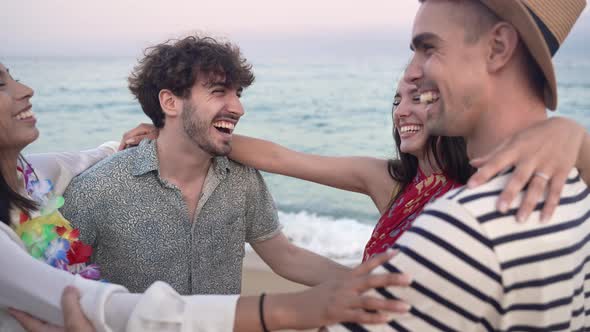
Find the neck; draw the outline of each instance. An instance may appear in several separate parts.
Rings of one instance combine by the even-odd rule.
[[[529,89],[526,82],[513,80],[513,84],[506,82],[497,85],[501,91],[496,91],[490,93],[484,106],[480,107],[481,111],[475,125],[469,134],[465,135],[468,157],[473,158],[481,157],[491,152],[507,138],[516,134],[538,122],[545,120],[547,117],[545,106],[542,100]]]
[[[157,150],[160,169],[160,176],[167,179],[172,179],[182,183],[190,182],[198,178],[206,176],[212,161],[212,156],[200,148],[192,141],[188,137],[179,139],[176,134],[169,130],[162,129],[157,140]]]
[[[424,153],[418,160],[419,167],[425,176],[429,176],[434,173],[437,173],[441,171],[439,166],[437,165],[436,160],[434,157],[433,152],[428,149],[429,151],[428,153]]]
[[[2,156],[0,160],[0,171],[5,180],[11,189],[18,192],[20,190],[17,178],[17,163],[21,150],[19,149],[12,150],[8,150],[2,151]]]

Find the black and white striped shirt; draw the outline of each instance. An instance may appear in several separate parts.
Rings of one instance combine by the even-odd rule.
[[[562,193],[560,202],[550,223],[539,223],[539,216],[542,204],[538,205],[527,223],[516,223],[515,215],[520,201],[505,215],[496,211],[496,201],[511,174],[505,174],[474,190],[463,188],[450,192],[429,206],[397,243],[400,253],[376,271],[406,272],[414,278],[410,288],[393,288],[372,290],[376,296],[402,299],[413,306],[409,314],[395,315],[387,326],[365,326],[346,324],[331,327],[329,331],[429,331],[433,330],[452,331],[583,331],[590,327],[590,263],[590,196],[590,190],[576,170],[572,170]]]

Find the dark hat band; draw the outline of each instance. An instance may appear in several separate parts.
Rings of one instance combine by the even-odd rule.
[[[535,22],[539,28],[544,38],[545,42],[549,49],[551,56],[553,57],[559,49],[560,45],[557,39],[554,34],[550,31],[544,22],[524,3],[523,3],[533,18]]]

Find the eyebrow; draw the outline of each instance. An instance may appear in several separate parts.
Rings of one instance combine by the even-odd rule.
[[[223,87],[227,88],[229,86],[227,82],[224,80],[212,80],[207,83],[206,82],[206,87],[209,89],[216,87]]]
[[[412,40],[410,47],[411,50],[414,51],[417,49],[422,49],[427,42],[430,41],[438,42],[442,40],[442,39],[435,34],[434,33],[430,33],[426,32],[428,33],[422,33],[415,36]]]

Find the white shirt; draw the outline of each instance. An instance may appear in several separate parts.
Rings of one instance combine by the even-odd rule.
[[[505,174],[474,190],[462,189],[450,192],[430,205],[398,241],[399,254],[374,272],[406,272],[414,278],[410,288],[394,287],[372,291],[375,296],[402,299],[413,307],[408,314],[394,316],[387,325],[361,327],[355,324],[348,324],[332,327],[330,331],[519,331],[583,331],[590,327],[590,196],[590,188],[581,180],[577,171],[572,170],[562,192],[560,202],[550,222],[541,224],[539,217],[543,205],[538,203],[528,223],[517,223],[515,217],[523,194],[506,215],[496,211],[497,198],[512,174]]]
[[[232,331],[238,295],[207,295],[181,296],[165,283],[156,281],[144,294],[131,294],[122,286],[88,280],[54,268],[31,257],[26,251],[22,242],[10,227],[0,221],[0,307],[10,307],[27,312],[41,319],[54,324],[63,325],[63,320],[60,302],[64,288],[69,285],[73,285],[80,290],[82,309],[98,331]],[[75,153],[38,154],[27,157],[40,179],[50,179],[54,184],[54,192],[60,196],[71,179],[95,163],[116,151],[117,143],[102,144],[99,148]],[[5,310],[0,310],[0,331],[22,331],[18,323],[7,314]]]

